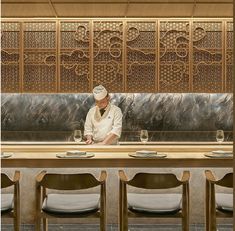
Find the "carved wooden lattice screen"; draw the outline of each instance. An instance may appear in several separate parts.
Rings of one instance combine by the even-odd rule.
[[[91,40],[90,35],[90,21],[82,21],[78,22],[72,21],[71,22],[65,21],[60,22],[60,57],[59,92],[89,92],[90,90],[91,79],[90,66],[91,57],[90,54],[90,44]]]
[[[225,91],[228,92],[232,92],[233,90],[233,79],[232,81],[233,75],[233,23],[231,22],[227,22],[226,29],[226,38],[225,36],[226,42],[226,47],[225,51],[226,51],[225,57],[226,63],[225,70]]]
[[[97,85],[102,84],[111,92],[124,92],[123,69],[123,21],[94,21],[93,24],[93,86]]]
[[[20,23],[18,22],[2,22],[1,25],[1,80],[1,87],[3,92],[20,92],[21,90],[20,67],[19,62],[20,58]]]
[[[23,92],[56,92],[57,88],[56,67],[56,22],[25,22],[23,25],[23,36],[24,56],[23,61],[24,65],[23,68],[24,72],[23,79]]]
[[[210,92],[214,93],[223,91],[224,84],[223,77],[223,60],[224,56],[223,51],[223,25],[221,21],[215,21],[211,22],[203,21],[193,22],[192,28],[193,56],[193,92]]]
[[[2,92],[90,92],[95,85],[104,84],[110,92],[206,92],[210,93],[227,92],[232,92],[232,66],[233,22],[228,19],[168,19],[144,19],[140,20],[128,19],[109,19],[101,20],[81,19],[67,20],[63,19],[42,21],[30,19],[24,20],[20,19],[16,21],[3,20],[1,29],[2,33],[2,78]]]
[[[150,21],[146,22],[142,21],[136,22],[132,22],[128,21],[126,27],[126,60],[127,64],[126,71],[126,88],[127,92],[152,92],[156,91],[156,81],[157,77],[156,70],[156,21]]]
[[[190,35],[189,28],[189,21],[177,21],[179,22],[171,21],[160,21],[159,44],[160,63],[159,68],[159,92],[190,92],[189,57],[190,53],[189,46]]]

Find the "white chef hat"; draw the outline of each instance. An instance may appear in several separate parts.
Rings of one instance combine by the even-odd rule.
[[[100,85],[98,86],[97,86],[93,89],[93,93],[95,100],[99,100],[97,101],[104,99],[107,95],[108,93],[104,86]]]

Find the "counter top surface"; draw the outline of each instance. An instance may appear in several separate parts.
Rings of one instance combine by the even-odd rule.
[[[103,152],[107,152],[132,151],[143,150],[148,149],[146,150],[163,151],[176,151],[185,152],[194,151],[198,152],[202,151],[225,150],[232,150],[233,146],[232,147],[232,142],[224,142],[223,144],[219,144],[215,142],[189,142],[191,143],[162,142],[148,143],[144,145],[140,142],[133,142],[123,143],[116,145],[102,145],[94,144],[92,145],[78,144],[74,142],[65,142],[67,143],[59,142],[60,143],[50,142],[2,142],[1,145],[2,151],[18,151],[31,152],[38,151],[42,152],[55,151],[82,150],[88,151]]]
[[[71,168],[76,167],[83,168],[96,167],[94,168],[131,167],[140,167],[144,168],[149,167],[154,168],[161,167],[172,167],[176,168],[189,167],[220,167],[220,168],[233,166],[233,160],[231,157],[211,158],[205,156],[205,152],[189,152],[169,151],[163,152],[167,155],[166,158],[134,158],[129,156],[130,151],[120,152],[115,151],[111,152],[100,151],[98,152],[92,152],[96,155],[91,158],[58,158],[56,155],[60,153],[66,153],[64,152],[40,152],[38,151],[30,152],[14,151],[11,157],[2,159],[1,164],[2,168],[9,167],[15,167],[48,168]]]
[[[91,167],[99,167],[103,168],[116,167],[152,167],[150,168],[159,167],[222,167],[233,167],[233,160],[231,157],[211,158],[205,156],[204,154],[215,150],[233,151],[232,143],[227,143],[219,144],[215,142],[209,143],[166,143],[150,143],[144,145],[138,142],[118,145],[91,145],[77,144],[73,142],[63,143],[53,143],[49,142],[43,143],[15,143],[17,142],[11,143],[2,142],[1,147],[3,152],[12,153],[12,156],[1,160],[2,167],[21,167],[44,168],[56,167],[63,168],[82,167],[80,168]],[[127,155],[138,150],[153,150],[158,152],[167,154],[167,158],[134,158]],[[93,153],[96,155],[91,158],[60,158],[56,157],[56,154],[61,153],[65,153],[70,150],[80,150]]]

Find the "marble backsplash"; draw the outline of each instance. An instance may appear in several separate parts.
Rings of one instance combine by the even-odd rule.
[[[232,141],[233,117],[233,98],[232,94],[197,94],[185,93],[181,94],[155,93],[116,93],[111,95],[111,102],[120,107],[123,113],[123,131],[121,141],[139,141],[139,131],[146,128],[149,132],[149,140],[154,141],[215,141],[215,131],[222,128],[225,132],[225,141]],[[85,118],[89,108],[95,103],[91,94],[1,94],[1,126],[2,132],[1,137],[3,141],[68,141],[72,140],[72,131],[76,129],[83,129]]]

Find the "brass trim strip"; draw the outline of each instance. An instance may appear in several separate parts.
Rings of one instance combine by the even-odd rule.
[[[20,61],[19,63],[20,67],[19,65],[20,74],[19,72],[20,76],[19,76],[20,78],[20,84],[19,82],[20,91],[22,94],[24,87],[23,89],[24,80],[23,82],[24,78],[24,22],[20,22],[20,51],[19,49],[20,53]]]
[[[90,2],[84,1],[79,1],[81,2],[75,1],[67,1],[65,0],[64,2],[58,1],[53,1],[54,4],[62,5],[63,4],[73,4],[82,5],[103,4],[117,4],[125,5],[129,2],[125,1],[122,2],[118,1],[119,2],[112,1],[88,1]],[[146,4],[154,5],[167,4],[165,5],[174,4],[193,5],[194,3],[194,1],[170,1],[172,0],[164,1],[137,1],[133,0],[129,3],[132,5],[134,4],[141,5],[143,4],[148,5]],[[9,2],[5,0],[5,1],[0,2],[3,4],[12,5],[16,4],[19,5],[40,4],[48,4],[44,1],[36,1],[38,2],[32,1],[23,2],[13,1]],[[198,2],[195,4],[199,5],[212,4],[212,5],[221,4],[233,4],[233,0],[225,2],[226,1],[215,1]]]
[[[123,22],[123,59],[122,57],[123,65],[123,76],[122,80],[123,84],[123,91],[126,92],[127,92],[127,70],[126,72],[127,64],[127,60],[128,62],[127,56],[127,52],[126,48],[127,42],[127,20],[124,19]]]
[[[225,70],[226,62],[226,37],[225,33],[226,35],[225,21],[222,21],[222,92],[226,92],[226,81],[227,83],[225,72],[226,74]]]
[[[56,92],[60,92],[60,78],[61,80],[60,75],[60,30],[61,32],[60,27],[60,21],[56,21],[56,79],[57,77],[56,84]]]
[[[91,92],[94,86],[93,85],[93,71],[94,61],[93,44],[94,46],[93,39],[93,28],[94,24],[93,26],[94,21],[93,20],[89,20],[90,37],[89,50],[90,48],[90,74],[89,78],[90,76],[89,83],[90,90]]]
[[[189,92],[192,92],[193,90],[193,69],[194,65],[193,46],[193,39],[192,41],[193,35],[193,20],[189,20],[189,48],[189,59],[188,63],[189,67],[189,89],[188,87]]]
[[[157,20],[156,25],[156,37],[157,35],[156,42],[156,56],[157,54],[156,61],[156,70],[157,78],[154,79],[157,79],[157,81],[155,80],[157,85],[155,89],[156,89],[156,92],[160,92],[160,20]]]

